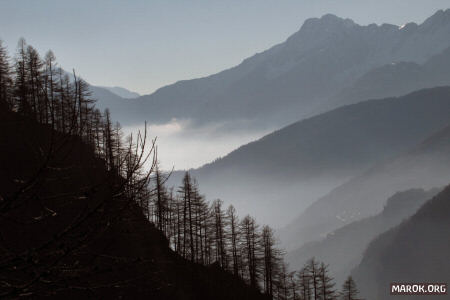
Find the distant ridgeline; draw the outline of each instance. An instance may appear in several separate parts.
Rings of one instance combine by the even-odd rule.
[[[325,264],[312,259],[298,272],[289,272],[283,260],[283,251],[276,248],[273,230],[267,226],[260,228],[252,217],[246,216],[240,221],[232,205],[225,211],[219,199],[209,204],[199,191],[195,180],[187,172],[178,191],[168,190],[164,185],[168,175],[158,169],[155,142],[148,139],[146,131],[123,139],[119,123],[113,124],[108,109],[103,113],[96,109],[87,84],[74,73],[72,79],[58,67],[51,51],[41,60],[37,51],[21,39],[12,65],[4,46],[0,46],[0,144],[2,148],[0,159],[0,298],[30,297],[109,298],[114,297],[172,299],[301,299],[334,299],[340,295],[353,300],[357,293],[354,282],[350,276],[343,286],[342,292],[337,292]]]
[[[153,123],[166,123],[175,118],[179,120],[191,120],[193,124],[201,124],[243,120],[274,129],[343,105],[356,103],[362,100],[400,96],[420,89],[450,84],[450,77],[448,59],[450,44],[450,9],[438,11],[420,24],[409,23],[401,27],[390,24],[359,25],[349,19],[345,19],[329,14],[316,18],[307,19],[299,30],[282,42],[243,60],[240,64],[206,77],[184,80],[162,87],[150,95],[143,95],[131,101],[103,101],[99,90],[99,105],[110,108],[115,118],[125,124],[132,124],[150,117]]]

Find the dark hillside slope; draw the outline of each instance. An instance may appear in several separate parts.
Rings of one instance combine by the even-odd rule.
[[[292,219],[311,202],[324,195],[312,190],[328,191],[350,178],[359,174],[374,164],[397,155],[416,145],[437,131],[448,125],[450,113],[450,87],[443,87],[418,91],[402,97],[367,101],[343,107],[293,124],[237,149],[226,156],[198,169],[192,170],[192,174],[201,182],[202,190],[211,198],[220,198],[226,201],[231,200],[241,212],[251,212],[264,222]],[[181,181],[175,175],[171,183],[176,184]],[[395,192],[385,196],[384,200]]]
[[[380,214],[351,223],[329,234],[323,240],[311,242],[306,244],[300,248],[288,253],[286,259],[292,269],[297,269],[302,266],[312,257],[325,261],[330,264],[330,270],[338,285],[342,284],[350,273],[352,269],[360,263],[364,252],[371,241],[378,235],[399,224],[407,218],[414,214],[424,203],[440,191],[438,188],[427,191],[420,189],[412,189],[394,194],[393,196],[389,198],[383,210]]]
[[[92,98],[97,100],[95,104],[97,108],[103,111],[108,108],[111,112],[111,114],[114,119],[127,124],[135,122],[140,122],[135,119],[136,113],[138,108],[134,106],[134,99],[123,98],[115,94],[106,88],[90,85],[90,90],[92,93]]]
[[[352,86],[345,89],[338,94],[335,98],[336,105],[340,106],[346,104],[356,103],[364,99],[376,99],[403,95],[419,89],[450,85],[450,48],[439,54],[432,57],[423,64],[419,64],[412,62],[401,62],[393,63],[376,68],[368,72],[355,82]]]
[[[361,263],[353,272],[354,276],[357,281],[363,296],[367,296],[371,299],[397,299],[398,296],[389,296],[389,282],[444,282],[449,283],[450,271],[450,185],[447,188],[429,201],[414,215],[408,220],[374,240],[367,250]],[[440,297],[434,296],[438,299],[448,299],[448,295]],[[415,298],[409,295],[408,299]],[[423,300],[423,296],[417,298]]]
[[[255,142],[243,146],[220,159],[199,169],[198,173],[214,173],[223,169],[236,168],[243,172],[280,173],[291,175],[296,173],[302,177],[311,177],[343,169],[359,169],[361,165],[368,165],[377,160],[389,157],[393,154],[412,146],[432,133],[448,125],[450,112],[450,87],[437,88],[420,90],[402,97],[367,101],[343,107],[293,124],[266,136]]]
[[[205,267],[186,261],[169,249],[167,241],[146,219],[137,205],[132,201],[116,194],[109,183],[114,179],[106,170],[102,161],[95,156],[92,150],[75,137],[54,133],[51,129],[8,112],[0,105],[0,235],[0,298],[40,298],[44,297],[74,299],[266,299],[258,293],[231,275],[214,266]]]
[[[364,218],[381,212],[387,198],[395,192],[418,187],[428,189],[434,187],[446,185],[450,180],[450,126],[447,126],[402,154],[378,164],[374,166],[362,174],[343,184],[315,202],[309,207],[283,231],[284,240],[292,244],[305,242],[318,239],[339,228],[356,220]]]

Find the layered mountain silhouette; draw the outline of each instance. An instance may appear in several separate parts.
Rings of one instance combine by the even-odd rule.
[[[192,174],[200,181],[202,190],[211,198],[219,197],[236,205],[240,211],[252,211],[264,222],[286,222],[319,196],[321,192],[343,183],[348,179],[361,173],[373,165],[395,156],[413,147],[449,123],[450,107],[450,87],[423,90],[401,97],[367,101],[337,109],[293,124],[237,149],[228,155],[198,169],[192,170]],[[308,217],[299,219],[300,224],[310,224],[308,220],[321,223],[318,213],[309,214],[314,207],[319,205],[319,211],[325,219],[332,217],[338,224],[345,225],[335,217],[341,213],[333,210],[335,194],[344,189],[340,187],[324,199],[317,202],[308,211]],[[418,184],[388,190],[377,196],[380,200],[371,206],[370,213],[379,213],[385,200],[396,191],[422,185]],[[346,185],[351,193],[356,183],[352,181]],[[349,198],[346,193],[342,198],[349,199],[360,200],[356,194]],[[179,182],[178,174],[173,174],[173,182]],[[361,211],[361,217],[368,215]]]
[[[307,20],[299,30],[282,43],[246,59],[239,65],[207,77],[181,81],[143,96],[123,88],[91,86],[92,96],[101,110],[108,108],[114,119],[126,125],[184,120],[183,124],[208,128],[240,128],[244,124],[260,129],[281,128],[199,168],[189,170],[191,174],[182,182],[183,171],[175,171],[166,181],[160,173],[156,153],[154,159],[156,179],[140,178],[144,168],[132,161],[147,161],[143,145],[139,154],[139,142],[147,139],[138,133],[135,145],[120,144],[121,134],[111,122],[109,113],[99,114],[85,97],[83,85],[62,86],[55,94],[51,63],[34,74],[32,57],[25,69],[25,60],[16,59],[16,71],[10,79],[9,69],[5,68],[0,105],[0,144],[3,150],[0,158],[1,208],[0,228],[6,228],[0,237],[0,254],[3,266],[0,297],[199,299],[269,299],[257,290],[260,276],[268,293],[272,294],[272,269],[286,291],[288,275],[271,230],[265,226],[261,232],[251,218],[241,218],[249,212],[260,222],[280,227],[282,245],[290,251],[286,257],[292,269],[299,269],[312,257],[330,264],[330,273],[340,285],[351,272],[364,298],[389,299],[389,282],[439,282],[450,277],[450,185],[450,11],[440,10],[421,24],[411,23],[401,26],[387,24],[362,26],[330,14]],[[241,267],[248,267],[250,286],[237,276]],[[221,211],[232,203],[241,214],[236,219],[245,220],[236,226],[234,210]],[[209,208],[199,191],[209,199],[222,199]],[[316,287],[316,275],[313,261],[309,271]],[[216,264],[202,258],[216,252]],[[232,259],[234,276],[228,272],[228,259]],[[323,289],[327,288],[326,272],[322,270]],[[235,234],[235,228],[247,237],[245,241]],[[177,252],[168,247],[171,236]],[[158,219],[158,231],[149,220]],[[240,252],[249,252],[242,261]],[[177,189],[181,181],[186,187]]]
[[[358,283],[363,296],[373,299],[393,299],[397,297],[389,295],[389,283],[394,282],[412,282],[423,283],[444,282],[450,278],[450,261],[448,257],[450,246],[448,239],[450,235],[450,187],[447,188],[429,201],[415,214],[406,221],[375,239],[370,245],[365,253],[360,265],[354,270],[353,274]],[[438,299],[448,297],[449,296],[435,297]],[[416,299],[412,295],[407,299]],[[416,297],[422,300],[424,296]]]
[[[136,98],[140,96],[140,94],[129,90],[125,88],[116,86],[112,87],[110,87],[102,86],[102,88],[106,89],[111,92],[122,98],[127,99],[131,99]]]
[[[355,103],[363,99],[381,98],[393,96],[399,96],[422,88],[440,86],[446,85],[450,84],[450,47],[443,52],[434,56],[421,65],[413,62],[405,62],[393,63],[371,70],[360,78],[350,87],[343,90],[335,98],[336,105],[350,104]]]
[[[390,24],[361,26],[348,19],[343,19],[329,14],[319,18],[308,19],[299,30],[284,42],[246,59],[240,65],[210,76],[197,79],[180,81],[159,89],[155,93],[137,98],[114,111],[117,119],[123,123],[141,123],[145,120],[152,122],[167,122],[174,118],[181,119],[190,119],[197,123],[242,119],[269,124],[284,125],[340,105],[333,98],[343,89],[350,87],[369,71],[394,62],[407,62],[422,64],[435,55],[441,53],[450,46],[450,10],[438,12],[419,25],[412,23],[402,27]]]
[[[381,212],[386,198],[398,191],[416,187],[428,188],[445,185],[450,179],[450,127],[446,127],[411,149],[396,157],[377,164],[361,175],[336,188],[326,195],[318,200],[305,210],[296,220],[286,227],[283,233],[285,242],[292,247],[308,241],[317,239],[353,221]],[[425,97],[427,102],[432,97]],[[428,90],[435,91],[440,89]]]
[[[96,99],[96,107],[103,111],[106,109],[110,109],[112,116],[123,116],[127,113],[126,108],[127,105],[133,105],[133,99],[128,99],[124,98],[109,90],[108,88],[90,85],[90,90],[92,93],[92,98]]]
[[[319,260],[327,262],[330,266],[330,270],[338,285],[342,284],[353,269],[360,263],[365,250],[371,241],[379,235],[396,226],[412,215],[428,200],[441,191],[437,188],[426,191],[422,189],[413,189],[397,193],[388,199],[386,204],[380,214],[351,223],[329,234],[323,240],[311,242],[287,254],[286,259],[292,269],[300,269],[310,258],[314,257]]]

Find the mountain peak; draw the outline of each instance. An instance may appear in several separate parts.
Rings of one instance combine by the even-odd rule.
[[[423,24],[421,24],[425,27],[434,26],[439,26],[444,25],[450,23],[450,9],[443,10],[441,9],[425,20]]]
[[[301,32],[303,30],[318,29],[329,29],[339,27],[339,28],[344,27],[351,27],[357,24],[353,20],[349,19],[344,19],[337,16],[333,14],[326,14],[319,18],[311,18],[306,20],[301,28]]]
[[[352,23],[354,22],[350,19],[346,19],[342,18],[330,13],[324,15],[319,19],[323,22],[332,23],[337,23],[349,21]]]

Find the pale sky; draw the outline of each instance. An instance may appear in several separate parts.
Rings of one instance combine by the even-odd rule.
[[[43,54],[48,48],[54,51],[61,66],[69,70],[73,68],[91,84],[105,86],[121,86],[143,94],[147,94],[162,86],[181,80],[205,76],[238,64],[245,58],[283,41],[290,35],[299,29],[306,18],[319,17],[327,13],[350,18],[361,24],[376,23],[390,23],[399,25],[412,21],[419,23],[439,9],[450,8],[449,0],[264,0],[90,0],[0,0],[0,37],[13,53],[19,38],[23,37]]]

